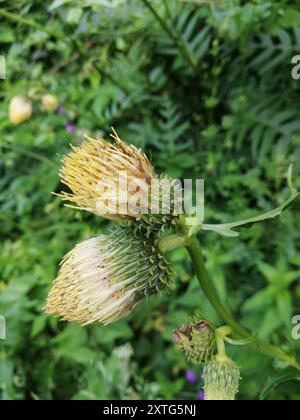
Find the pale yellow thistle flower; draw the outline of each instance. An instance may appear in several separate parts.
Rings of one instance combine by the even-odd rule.
[[[149,239],[145,242],[145,237],[129,226],[121,226],[106,236],[102,235],[85,241],[76,246],[63,260],[59,274],[49,294],[45,310],[47,314],[60,316],[64,320],[75,322],[84,325],[95,323],[108,324],[116,321],[130,313],[139,302],[146,297],[157,293],[170,285],[172,278],[172,271],[168,262],[156,246],[154,240]]]
[[[41,97],[41,105],[43,110],[49,112],[54,112],[58,105],[58,98],[55,96],[51,94],[46,94]]]
[[[22,96],[16,96],[11,99],[11,100],[9,104],[9,118],[12,123],[18,125],[30,119],[32,115],[33,110],[32,103],[24,97]]]
[[[58,195],[64,200],[72,202],[76,204],[76,208],[89,211],[97,215],[103,216],[112,219],[122,220],[135,218],[128,210],[128,203],[133,195],[139,190],[139,195],[144,196],[144,202],[148,203],[148,194],[151,181],[155,175],[154,169],[145,155],[133,145],[128,145],[123,142],[114,131],[113,137],[116,143],[111,144],[104,140],[97,140],[87,137],[85,141],[78,147],[72,146],[73,151],[63,158],[63,167],[60,173],[62,182],[70,188],[73,193],[68,193],[64,192]],[[116,190],[120,184],[120,179],[126,181],[126,185],[133,186],[127,190]]]

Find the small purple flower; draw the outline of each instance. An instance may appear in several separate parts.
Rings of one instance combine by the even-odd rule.
[[[198,380],[197,375],[192,371],[187,371],[186,374],[186,378],[187,382],[189,382],[191,384],[196,384]]]
[[[70,123],[67,123],[65,127],[67,132],[73,134],[76,132],[76,128],[74,124]]]
[[[58,113],[63,116],[65,114],[65,110],[64,106],[60,105],[57,110]]]
[[[204,401],[205,399],[205,394],[204,390],[200,390],[198,393],[198,396],[199,400]]]

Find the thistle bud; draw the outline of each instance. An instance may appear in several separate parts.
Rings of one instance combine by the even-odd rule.
[[[64,320],[76,322],[82,325],[95,323],[108,324],[116,321],[130,313],[145,297],[158,293],[171,286],[172,274],[170,266],[156,246],[154,240],[145,240],[145,237],[134,232],[131,226],[117,228],[107,236],[102,235],[85,241],[76,246],[65,258],[62,263],[59,275],[55,282],[49,294],[45,310],[48,314],[61,316]]]
[[[235,400],[239,388],[240,372],[239,368],[236,363],[227,357],[221,356],[217,356],[205,366],[203,374],[205,398],[205,400],[222,400],[226,401]]]
[[[112,144],[102,140],[95,140],[89,137],[78,147],[72,147],[73,151],[63,159],[63,167],[60,173],[62,182],[71,189],[71,193],[62,192],[59,196],[65,201],[69,201],[76,204],[76,207],[110,219],[123,220],[141,220],[144,230],[148,229],[146,215],[152,214],[152,187],[155,180],[161,180],[156,175],[153,167],[145,155],[134,146],[125,144],[115,133],[113,137],[116,143]],[[156,212],[151,221],[151,229],[158,221],[158,228],[172,222],[174,217],[174,192],[170,198],[170,212],[165,212]],[[159,195],[154,203],[156,211],[161,199]],[[174,186],[172,189],[178,191],[178,187]],[[167,213],[169,216],[162,216]],[[182,194],[180,190],[178,195]]]
[[[45,94],[47,95],[43,95],[41,99],[41,105],[43,110],[48,112],[52,112],[55,111],[58,106],[58,99],[56,96],[49,94]]]
[[[16,96],[11,99],[11,100],[9,104],[9,118],[12,123],[18,125],[30,119],[33,110],[31,102],[22,96]]]
[[[214,348],[215,342],[215,330],[213,326],[207,321],[202,319],[198,319],[193,321],[188,324],[182,326],[175,331],[173,335],[173,339],[177,347],[185,352],[187,357],[193,362],[196,363],[206,362],[211,356]]]

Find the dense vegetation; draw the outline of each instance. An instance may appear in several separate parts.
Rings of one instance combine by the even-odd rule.
[[[287,174],[289,164],[294,163],[295,185],[300,189],[300,123],[299,118],[300,82],[291,78],[291,58],[300,51],[300,17],[298,1],[274,0],[207,2],[168,0],[57,0],[50,4],[41,0],[0,1],[0,54],[7,58],[7,79],[0,81],[0,173],[0,314],[6,316],[8,338],[0,343],[0,393],[3,399],[181,398],[196,399],[201,388],[201,367],[190,366],[172,344],[172,331],[191,314],[198,312],[220,323],[200,289],[185,251],[177,250],[172,255],[177,277],[176,286],[170,294],[148,300],[124,320],[107,327],[94,326],[85,328],[60,322],[43,314],[45,299],[61,258],[79,241],[95,233],[108,230],[111,224],[90,214],[63,207],[59,199],[50,194],[62,190],[58,175],[61,157],[68,149],[69,143],[78,144],[85,133],[98,137],[108,137],[111,125],[116,128],[121,138],[145,149],[158,170],[174,177],[206,179],[206,219],[212,222],[223,222],[250,217],[280,205],[288,197]],[[201,236],[209,271],[222,299],[227,302],[241,323],[264,339],[300,352],[300,341],[292,340],[292,316],[300,313],[300,294],[299,207],[297,203],[279,218],[244,230],[239,238],[224,238],[208,232]],[[234,351],[233,356],[242,368],[240,399],[256,399],[260,396],[277,399],[300,399],[299,385],[293,372],[287,376],[285,367],[248,349]],[[30,120],[19,126],[10,124],[7,111],[11,96],[28,94],[34,102],[34,113]],[[44,112],[39,105],[40,93],[50,93],[59,97],[60,109],[56,112]],[[187,369],[194,369],[199,379],[197,384],[189,384],[185,377]],[[265,386],[286,375],[289,381],[269,389]]]

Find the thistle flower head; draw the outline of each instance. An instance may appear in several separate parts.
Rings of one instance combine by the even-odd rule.
[[[11,100],[9,104],[9,118],[12,123],[18,125],[30,119],[31,116],[33,111],[32,103],[24,97],[22,96],[16,96],[11,99]]]
[[[60,174],[63,183],[71,189],[72,193],[61,193],[61,198],[75,203],[79,208],[89,211],[97,215],[103,216],[112,219],[135,219],[128,212],[128,202],[130,199],[130,194],[135,194],[138,187],[141,197],[145,192],[145,201],[148,200],[148,190],[151,180],[154,176],[154,169],[145,155],[134,146],[125,144],[114,131],[114,144],[109,143],[104,140],[95,140],[91,138],[87,138],[79,147],[72,147],[73,151],[63,159],[63,167]],[[132,191],[117,191],[115,186],[120,186],[120,183],[125,182],[126,176],[126,185],[132,186]]]
[[[172,272],[169,264],[161,254],[153,241],[135,233],[131,226],[117,228],[107,236],[102,235],[85,241],[76,246],[65,258],[62,263],[59,275],[50,292],[45,310],[48,314],[61,316],[64,320],[73,321],[85,325],[95,323],[108,324],[116,321],[130,313],[133,309],[143,298],[159,292],[171,285]]]
[[[215,330],[213,326],[207,321],[200,318],[197,318],[187,324],[183,325],[176,330],[173,335],[173,339],[177,347],[185,352],[187,357],[192,361],[196,363],[206,362],[211,356],[215,343]]]
[[[236,363],[227,357],[217,356],[205,366],[203,374],[205,398],[205,400],[222,400],[226,401],[235,400],[239,388],[240,372],[239,368]]]

